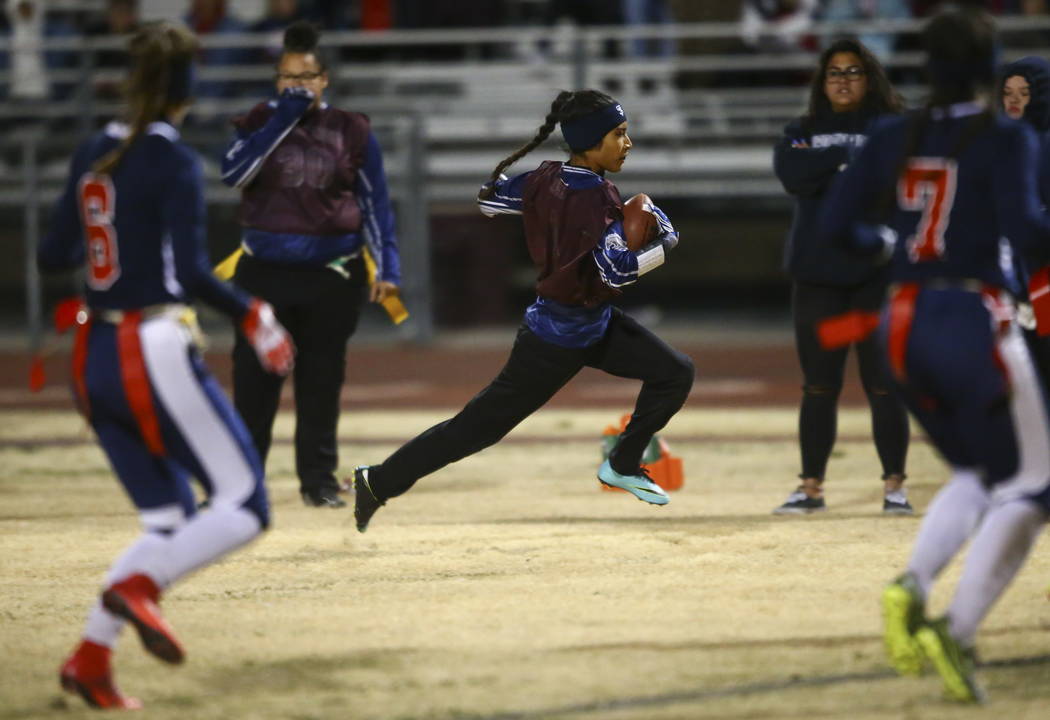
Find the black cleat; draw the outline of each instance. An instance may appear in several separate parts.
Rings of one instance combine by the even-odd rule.
[[[338,489],[333,487],[321,487],[302,491],[301,496],[305,505],[312,507],[343,508],[348,504],[343,499],[339,497]]]
[[[369,481],[370,466],[360,466],[355,469],[353,486],[355,494],[355,505],[354,512],[357,530],[361,533],[365,532],[374,513],[385,504],[386,500],[381,500],[376,497]]]

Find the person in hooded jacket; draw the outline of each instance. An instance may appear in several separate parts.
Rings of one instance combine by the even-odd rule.
[[[1001,74],[1001,94],[1003,110],[1009,117],[1027,122],[1034,128],[1041,142],[1039,169],[1039,196],[1045,206],[1050,206],[1050,145],[1047,141],[1047,136],[1050,131],[1050,61],[1036,56],[1029,56],[1004,65]]]
[[[835,243],[817,242],[816,219],[831,181],[851,162],[866,140],[870,124],[880,114],[900,112],[901,102],[877,60],[858,40],[847,38],[835,41],[824,50],[812,82],[808,113],[788,124],[774,151],[774,169],[782,185],[796,200],[794,218],[785,252],[785,266],[792,279],[792,304],[797,350],[804,379],[799,421],[802,468],[800,486],[773,512],[777,514],[805,514],[826,509],[822,488],[826,467],[836,436],[838,396],[841,390],[849,346],[828,351],[818,342],[817,323],[823,319],[853,311],[875,312],[881,305],[886,289],[885,271]],[[862,383],[871,409],[874,440],[883,469],[884,493],[883,512],[887,514],[912,514],[903,486],[909,434],[907,414],[903,404],[893,393],[874,336],[855,344]]]
[[[1038,179],[1038,196],[1044,208],[1050,207],[1050,127],[1050,62],[1038,56],[1028,56],[1005,65],[1000,72],[1000,94],[1003,112],[1012,119],[1024,121],[1034,129],[1040,142],[1039,158],[1037,163]],[[1040,267],[1040,263],[1032,258],[1014,258],[1013,273],[1020,305],[1019,317],[1038,369],[1045,385],[1050,381],[1050,337],[1040,335],[1036,328],[1036,317],[1031,311],[1031,298],[1042,294],[1041,287],[1050,282],[1050,271]]]

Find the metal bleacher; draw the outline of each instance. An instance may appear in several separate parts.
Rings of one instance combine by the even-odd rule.
[[[626,195],[641,191],[693,203],[724,202],[764,204],[786,209],[789,202],[772,173],[771,148],[785,123],[805,108],[807,78],[815,63],[814,51],[748,52],[736,41],[740,27],[734,22],[622,27],[530,26],[481,29],[327,33],[324,41],[339,60],[330,71],[329,101],[369,113],[381,141],[403,238],[417,246],[402,255],[420,263],[418,277],[426,277],[429,218],[435,207],[468,211],[478,187],[498,160],[533,136],[558,89],[593,87],[609,92],[625,105],[635,146],[629,169],[616,182]],[[74,143],[121,110],[119,104],[96,97],[94,86],[100,80],[119,81],[121,72],[93,67],[96,52],[122,46],[126,39],[73,37],[46,40],[43,49],[63,51],[77,61],[49,73],[52,84],[70,89],[62,98],[29,106],[7,99],[10,71],[0,71],[0,209],[8,218],[22,212],[26,250],[31,252],[43,210],[57,196]],[[184,137],[202,152],[211,206],[233,205],[238,195],[218,182],[218,158],[229,136],[228,119],[261,99],[274,74],[271,65],[200,67],[199,79],[229,81],[233,96],[198,99],[184,129]],[[922,26],[915,20],[816,24],[811,31],[818,39],[846,33],[914,34]],[[900,51],[885,60],[906,100],[914,102],[922,95],[919,55]],[[1050,17],[1000,19],[1000,30],[1027,38],[1048,36]],[[246,34],[205,36],[204,47],[262,48],[274,37]],[[676,42],[678,51],[666,57],[636,56],[630,50],[639,38],[664,38]],[[563,157],[557,132],[529,160]],[[1042,48],[1008,45],[1003,60],[1042,52]],[[35,293],[33,270],[27,266],[27,295]],[[0,37],[0,54],[11,51],[11,40]],[[423,279],[421,288],[405,287],[406,294],[428,292]]]

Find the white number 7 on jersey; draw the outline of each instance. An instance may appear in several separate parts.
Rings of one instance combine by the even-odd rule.
[[[906,239],[906,248],[912,263],[940,259],[945,253],[944,233],[947,229],[956,191],[957,175],[957,162],[951,159],[932,157],[913,157],[908,159],[908,164],[897,185],[898,204],[903,210],[923,212],[915,233]]]

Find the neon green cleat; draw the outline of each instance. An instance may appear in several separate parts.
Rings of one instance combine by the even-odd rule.
[[[964,648],[949,634],[948,621],[946,617],[929,622],[916,632],[915,637],[925,654],[942,678],[946,695],[952,700],[968,703],[983,703],[986,696],[975,680],[975,654],[973,648]]]
[[[884,646],[891,666],[900,675],[921,675],[923,660],[922,651],[915,637],[915,633],[921,626],[924,619],[924,603],[920,589],[912,573],[905,573],[884,589],[881,600],[882,606]]]

